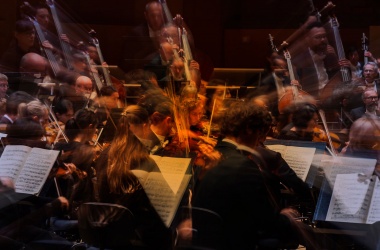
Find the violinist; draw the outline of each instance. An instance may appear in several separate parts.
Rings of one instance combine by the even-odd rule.
[[[318,124],[318,112],[317,108],[313,105],[308,103],[296,103],[292,110],[291,123],[290,123],[282,129],[277,139],[308,141],[312,141],[314,137],[314,130]]]
[[[58,159],[60,164],[57,170],[59,174],[62,169],[65,173],[63,177],[58,179],[58,185],[61,193],[70,200],[71,204],[75,207],[75,202],[80,202],[88,198],[91,193],[91,180],[94,176],[94,172],[92,166],[96,155],[95,148],[91,143],[93,137],[95,133],[98,122],[97,115],[92,111],[83,109],[76,112],[73,118],[69,119],[66,123],[65,128],[65,133],[69,139],[69,143],[63,142],[59,142],[54,145],[54,149],[61,151],[61,153]]]

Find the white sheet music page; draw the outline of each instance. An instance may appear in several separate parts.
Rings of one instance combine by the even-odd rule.
[[[366,220],[371,199],[373,188],[373,183],[370,177],[372,176],[367,176],[359,174],[354,173],[352,174],[337,174],[329,207],[326,218],[327,221],[333,221],[357,223],[366,223]]]
[[[155,161],[161,172],[163,176],[167,182],[173,193],[176,194],[180,186],[186,172],[191,161],[191,158],[183,158],[167,157],[163,157],[155,155],[150,155],[151,158]]]
[[[379,177],[377,176],[373,176],[374,186],[371,202],[369,209],[367,220],[367,224],[372,224],[378,221],[380,221],[380,184]]]
[[[315,154],[316,148],[302,147],[291,146],[279,145],[267,145],[268,148],[274,151],[279,152],[290,167],[294,170],[298,177],[305,181]]]
[[[58,157],[59,151],[55,150],[50,150],[38,148],[33,148],[30,152],[19,175],[15,184],[15,191],[19,193],[35,194],[39,193],[46,180],[51,169],[57,157]]]
[[[28,155],[31,148],[27,146],[19,145],[7,145],[0,159],[0,176],[2,177],[6,177],[10,178],[15,182],[23,166],[27,156]]]

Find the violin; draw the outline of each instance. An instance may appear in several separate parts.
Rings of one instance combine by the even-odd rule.
[[[324,142],[329,143],[328,134],[327,136],[326,132],[321,129],[317,127],[315,127],[313,133],[313,142]],[[329,132],[329,136],[331,137],[332,145],[335,150],[339,150],[344,144],[339,137],[339,136],[334,133]]]

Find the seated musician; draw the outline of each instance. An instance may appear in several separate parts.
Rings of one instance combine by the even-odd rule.
[[[208,209],[214,211],[222,217],[224,223],[223,230],[224,236],[221,240],[221,249],[254,249],[263,237],[271,237],[286,241],[297,238],[291,226],[295,213],[293,209],[286,209],[280,213],[275,207],[267,188],[265,180],[258,164],[254,149],[257,145],[265,118],[268,113],[261,108],[252,106],[242,102],[232,105],[226,112],[222,124],[222,132],[226,137],[214,147],[222,153],[222,159],[218,165],[206,173],[194,198],[194,206]]]
[[[35,100],[32,96],[25,92],[21,91],[16,91],[10,95],[7,101],[5,109],[5,113],[3,117],[0,120],[0,124],[12,124],[17,119],[18,113],[18,107],[20,103],[30,102],[31,101]]]
[[[353,122],[358,119],[364,116],[369,116],[380,117],[380,113],[378,109],[378,95],[376,91],[372,89],[367,89],[369,90],[365,90],[362,94],[362,99],[364,104],[365,105],[351,110],[350,113],[350,117],[352,121]]]
[[[376,159],[377,161],[375,172],[376,175],[380,176],[380,145],[379,141],[380,131],[380,121],[378,118],[371,116],[366,116],[361,118],[360,118],[353,123],[350,129],[349,140],[348,146],[343,150],[342,149],[342,154],[346,156],[358,157],[362,157]]]
[[[142,186],[137,177],[133,174],[131,170],[158,171],[158,168],[153,160],[149,156],[149,152],[146,148],[131,131],[130,124],[133,123],[133,116],[123,113],[118,123],[118,128],[110,147],[103,151],[97,161],[96,168],[98,176],[96,189],[99,197],[98,201],[103,202],[120,204],[131,210],[136,220],[137,231],[141,237],[143,242],[154,249],[168,249],[170,242],[170,232],[166,227],[150,202]]]
[[[281,131],[277,139],[291,140],[312,141],[314,136],[314,130],[318,124],[318,113],[317,109],[314,105],[307,103],[296,103],[292,111],[292,116],[291,120],[292,122],[285,126]]]

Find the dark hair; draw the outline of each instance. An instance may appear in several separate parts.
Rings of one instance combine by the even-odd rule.
[[[313,117],[316,112],[317,114],[317,109],[314,105],[307,103],[300,103],[295,105],[293,112],[292,121],[293,125],[298,128],[307,128],[308,124],[308,123]]]
[[[19,33],[34,32],[34,26],[32,22],[28,20],[24,19],[16,21],[14,29],[15,32]]]
[[[16,91],[9,96],[6,103],[6,113],[9,114],[15,115],[18,114],[18,108],[20,103],[28,103],[34,100],[36,100],[34,97],[27,93],[23,91]]]
[[[53,109],[54,113],[63,114],[67,113],[70,109],[73,109],[73,105],[72,102],[66,99],[62,98],[57,98],[57,99],[53,107]]]
[[[235,100],[226,111],[222,119],[221,124],[221,131],[222,135],[227,136],[232,136],[237,137],[243,135],[247,129],[262,132],[266,131],[272,122],[270,114],[265,108],[257,106],[252,105],[240,100]]]
[[[25,139],[41,139],[45,132],[43,127],[38,123],[29,118],[19,118],[12,124],[8,125],[6,130],[8,136],[6,137]]]
[[[112,86],[103,86],[100,91],[100,94],[103,96],[110,96],[114,93],[118,91]]]
[[[73,118],[69,119],[66,123],[65,128],[65,132],[69,140],[73,140],[77,136],[85,129],[89,127],[92,124],[94,128],[96,128],[98,124],[98,120],[97,116],[93,111],[86,109],[79,109],[75,114]]]
[[[324,27],[322,23],[317,21],[315,22],[313,22],[308,25],[307,24],[306,30],[310,30],[314,28],[322,28]]]

